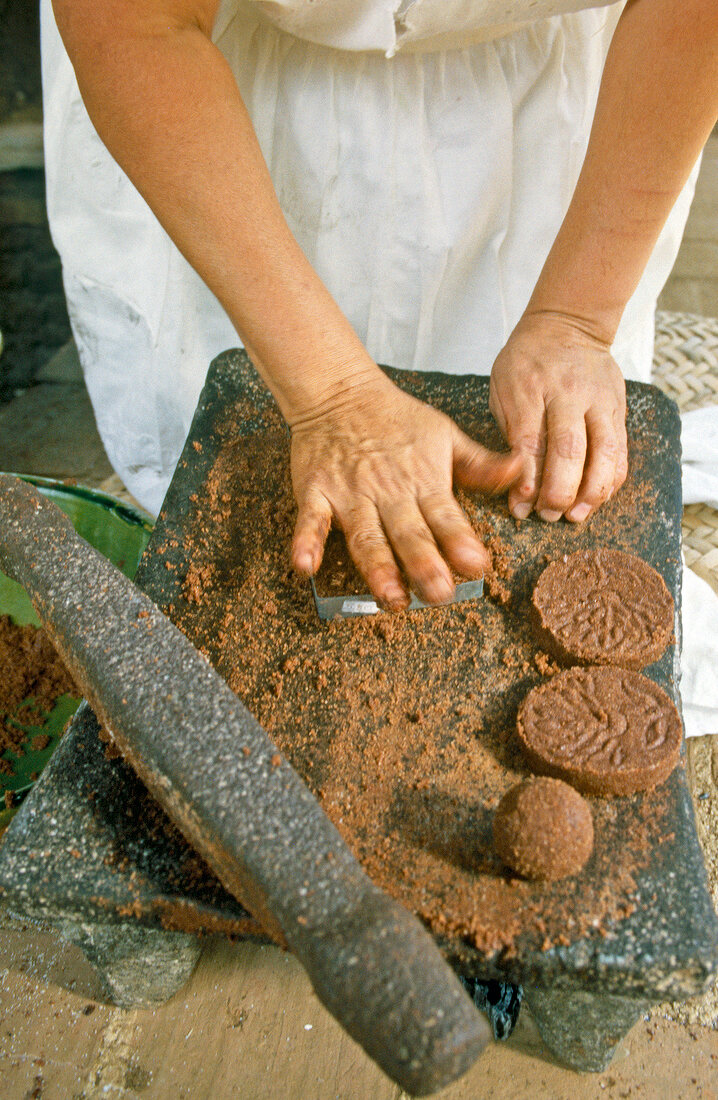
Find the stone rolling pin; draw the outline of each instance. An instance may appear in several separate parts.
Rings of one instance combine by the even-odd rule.
[[[79,536],[61,510],[20,479],[0,474],[0,568],[25,588],[48,634],[100,719],[156,800],[230,891],[278,942],[285,944],[304,965],[318,998],[394,1082],[413,1095],[428,1095],[457,1078],[475,1061],[489,1038],[488,1028],[420,921],[371,883],[303,781],[284,758],[252,715],[184,635],[118,570]]]

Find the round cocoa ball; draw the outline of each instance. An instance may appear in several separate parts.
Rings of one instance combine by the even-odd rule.
[[[577,874],[587,862],[593,847],[593,824],[590,806],[582,796],[565,782],[554,778],[532,777],[510,789],[500,802],[494,818],[493,830],[496,850],[507,866],[525,878],[537,880],[554,880]]]

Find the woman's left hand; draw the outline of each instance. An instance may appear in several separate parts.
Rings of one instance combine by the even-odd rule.
[[[524,455],[524,475],[509,491],[509,506],[515,518],[525,518],[533,508],[541,518],[552,523],[563,515],[573,523],[585,520],[623,484],[627,473],[626,403],[624,379],[606,344],[583,329],[574,318],[552,313],[524,314],[492,368],[489,406],[512,450]]]

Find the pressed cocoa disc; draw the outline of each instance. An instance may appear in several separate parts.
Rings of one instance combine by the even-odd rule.
[[[661,656],[672,637],[674,621],[674,602],[661,576],[642,559],[617,549],[580,550],[549,565],[538,580],[533,597],[533,609],[544,644],[565,664],[608,664],[638,670],[654,662]]]
[[[566,670],[531,691],[520,708],[517,723],[518,735],[533,770],[567,780],[584,793],[608,796],[629,794],[654,787],[665,780],[678,763],[682,732],[678,711],[667,694],[647,677],[626,669],[593,666]]]
[[[536,880],[555,880],[579,873],[587,861],[593,849],[593,821],[590,806],[580,794],[565,782],[552,778],[532,777],[510,789],[500,802],[493,821],[494,842],[497,852],[506,865],[523,877]]]

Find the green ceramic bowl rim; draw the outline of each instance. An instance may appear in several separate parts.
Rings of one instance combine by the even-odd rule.
[[[36,475],[11,473],[7,476],[17,477],[41,490],[46,489],[100,506],[131,526],[140,526],[150,535],[154,525],[150,516],[141,512],[130,504],[120,501],[104,491],[86,486],[68,483],[62,480]],[[17,809],[4,809],[0,804],[0,829],[8,825]],[[22,798],[34,784],[16,790],[17,797]]]
[[[144,527],[150,534],[155,526],[151,516],[99,489],[38,475],[10,473],[6,476],[16,477],[41,489],[45,488],[64,493],[77,498],[102,505],[109,511],[113,512],[117,517],[130,523]]]

